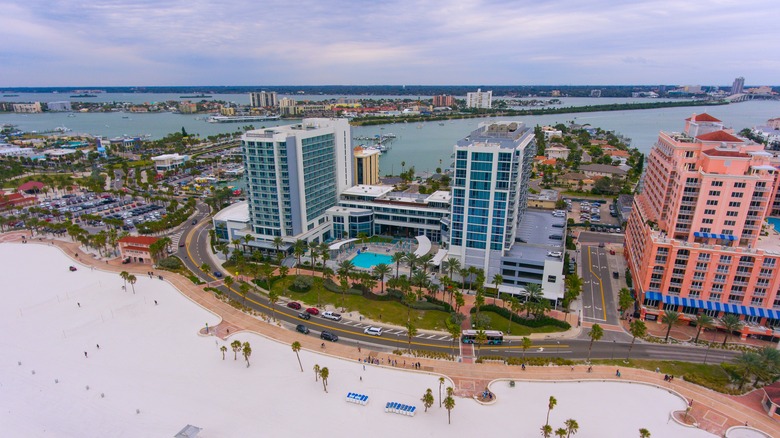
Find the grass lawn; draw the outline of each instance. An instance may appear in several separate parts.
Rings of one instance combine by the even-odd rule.
[[[503,331],[505,334],[515,336],[526,336],[535,333],[550,333],[563,331],[561,328],[553,326],[544,326],[537,328],[533,328],[519,324],[513,319],[511,326],[511,331],[507,330],[509,326],[509,319],[506,318],[496,313],[488,311],[483,311],[479,314],[488,316],[490,319],[490,326],[488,329]]]
[[[706,364],[677,361],[645,360],[631,360],[626,365],[622,360],[592,360],[593,363],[619,366],[626,366],[654,371],[658,368],[660,374],[665,374],[672,375],[676,377],[684,377],[686,380],[717,391],[729,393],[734,391],[729,389],[730,379],[728,374],[720,364]]]
[[[317,292],[319,290],[319,302],[320,306],[328,304],[341,308],[342,300],[347,313],[354,311],[370,319],[399,326],[405,326],[409,308],[396,301],[376,301],[368,300],[360,295],[344,294],[331,292],[322,287],[320,282],[315,280],[314,286],[308,292],[296,292],[288,289],[295,276],[290,276],[273,284],[273,290],[278,290],[282,296],[304,303],[308,306],[317,306],[318,301]],[[445,320],[450,316],[447,312],[439,311],[423,311],[411,309],[412,319],[418,329],[435,330],[446,330]]]

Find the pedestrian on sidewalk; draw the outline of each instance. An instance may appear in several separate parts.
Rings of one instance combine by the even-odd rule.
[[[100,348],[99,344],[96,344],[97,349],[99,350]]]
[[[88,358],[88,354],[85,350],[84,352],[85,358]]]
[[[80,302],[77,302],[78,307],[81,308]]]

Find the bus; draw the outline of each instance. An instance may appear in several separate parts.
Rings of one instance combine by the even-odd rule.
[[[486,344],[491,345],[499,345],[503,343],[503,338],[504,334],[500,331],[490,330],[484,330],[486,337]],[[461,336],[461,342],[465,344],[475,344],[478,330],[463,330]]]

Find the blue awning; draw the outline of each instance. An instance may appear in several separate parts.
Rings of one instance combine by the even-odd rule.
[[[774,319],[780,319],[780,313],[772,309],[764,309],[766,312],[768,317]]]
[[[650,300],[654,300],[659,301],[663,298],[662,297],[661,293],[657,292],[646,292],[645,297],[645,299]]]
[[[737,240],[737,237],[733,235],[723,234],[710,233],[702,232],[694,232],[694,236],[697,237],[710,238],[722,240],[733,241]]]

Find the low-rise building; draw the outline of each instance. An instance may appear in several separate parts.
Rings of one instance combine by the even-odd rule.
[[[118,242],[121,259],[130,262],[150,265],[154,263],[150,249],[150,246],[159,240],[158,238],[149,236],[128,236],[119,239]]]
[[[604,177],[618,178],[622,178],[626,176],[627,171],[616,166],[601,164],[590,164],[588,165],[583,165],[579,167],[580,172],[584,173],[586,176],[593,177],[599,176]]]
[[[19,103],[13,104],[13,111],[16,113],[38,113],[42,112],[42,108],[40,102],[35,102],[33,103]]]
[[[492,108],[492,91],[488,91],[482,92],[480,88],[475,92],[471,92],[467,93],[466,100],[466,104],[467,108],[486,109]]]
[[[570,152],[569,148],[562,146],[550,146],[544,149],[545,155],[546,158],[551,159],[553,158],[558,159],[567,160]]]
[[[159,175],[167,171],[173,170],[183,166],[190,158],[188,155],[181,155],[177,153],[172,154],[166,154],[158,156],[152,158],[155,164],[155,168]]]
[[[48,102],[47,107],[48,111],[55,112],[65,112],[72,111],[71,101],[56,101],[54,102]]]

